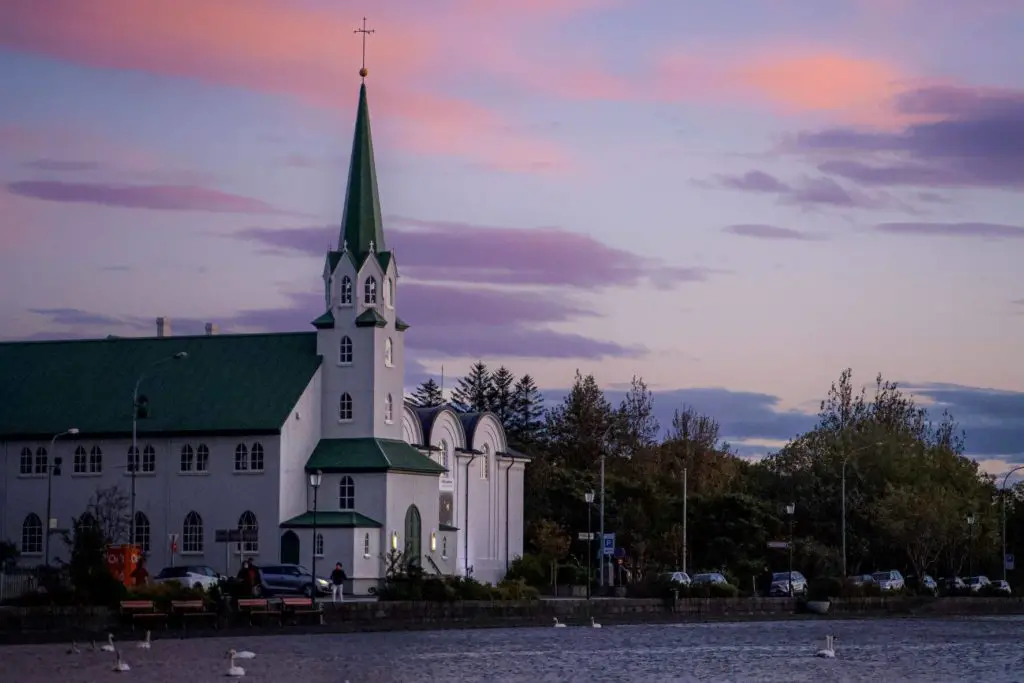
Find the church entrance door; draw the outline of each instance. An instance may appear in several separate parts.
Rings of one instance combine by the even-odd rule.
[[[405,519],[405,562],[411,566],[422,566],[421,533],[421,517],[418,509],[415,505],[411,505],[408,509]]]
[[[282,535],[280,543],[280,562],[283,564],[299,564],[300,558],[300,541],[298,535],[293,531],[289,530]]]

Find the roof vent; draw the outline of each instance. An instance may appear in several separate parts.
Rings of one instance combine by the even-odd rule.
[[[157,329],[157,337],[162,338],[171,336],[171,322],[169,317],[159,317],[156,319]]]

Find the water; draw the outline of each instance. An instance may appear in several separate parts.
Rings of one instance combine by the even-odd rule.
[[[113,654],[66,655],[67,645],[0,646],[0,683],[81,683],[133,678],[154,683],[202,683],[225,680],[228,663],[224,655],[229,648],[253,650],[258,658],[237,662],[246,669],[245,680],[279,683],[365,683],[441,681],[459,683],[475,681],[542,682],[672,681],[813,683],[846,682],[999,683],[1024,680],[1024,653],[1018,648],[1024,636],[1024,617],[942,620],[909,619],[758,622],[639,626],[548,628],[193,639],[181,640],[155,632],[152,650],[139,650],[132,641],[116,643],[133,670],[124,674],[113,673]],[[829,632],[838,636],[835,660],[819,659],[814,656]]]

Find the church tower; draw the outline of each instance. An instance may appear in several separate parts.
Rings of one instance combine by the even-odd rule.
[[[323,272],[326,312],[313,322],[318,331],[318,353],[322,355],[322,437],[330,439],[374,437],[401,440],[404,378],[404,333],[409,326],[397,316],[398,272],[393,252],[388,250],[384,235],[374,159],[365,79],[360,90],[345,201],[337,250],[328,251]],[[365,67],[359,73],[366,79]]]

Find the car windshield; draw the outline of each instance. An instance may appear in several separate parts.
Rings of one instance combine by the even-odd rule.
[[[186,576],[187,568],[183,567],[165,567],[160,572],[156,578],[180,578]]]
[[[891,576],[890,572],[877,572],[872,575],[872,578],[876,581],[885,581],[890,580]]]
[[[790,576],[790,572],[777,572],[772,575],[772,581],[788,581]],[[799,579],[799,575],[797,572],[793,572],[791,577],[795,580]]]

